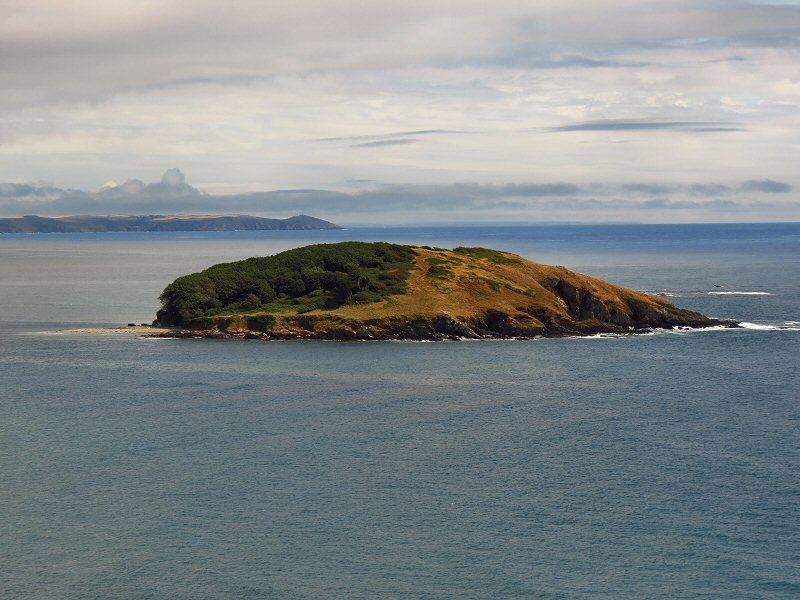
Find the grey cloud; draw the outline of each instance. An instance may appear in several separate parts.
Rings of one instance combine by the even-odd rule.
[[[45,198],[63,195],[64,191],[46,184],[20,183],[0,183],[0,198]]]
[[[359,142],[351,145],[354,148],[364,148],[388,146],[393,146],[416,143],[421,141],[415,138],[424,136],[447,135],[459,135],[474,134],[475,132],[458,130],[440,129],[426,129],[422,130],[400,131],[390,133],[319,138],[310,141],[317,142]]]
[[[722,58],[714,59],[703,61],[704,63],[709,64],[731,62],[750,62],[751,59],[741,56],[729,56]]]
[[[532,48],[518,48],[508,54],[488,57],[482,59],[478,58],[463,57],[447,62],[444,66],[454,67],[467,65],[512,68],[552,70],[561,69],[597,69],[602,68],[613,69],[641,68],[652,64],[647,61],[618,58],[602,55],[595,56],[579,55],[550,56],[546,48]]]
[[[456,134],[469,134],[474,132],[456,130],[440,129],[426,129],[422,130],[405,131],[377,134],[320,138],[311,141],[319,142],[360,141],[379,140],[417,136],[436,135],[443,134],[447,135]]]
[[[792,186],[786,183],[776,181],[767,179],[762,180],[749,180],[742,183],[740,187],[744,190],[749,191],[772,193],[787,193],[792,190]]]
[[[800,36],[797,31],[789,33],[780,33],[768,35],[757,35],[743,36],[733,41],[734,44],[758,48],[764,48],[787,49],[792,50],[800,48]]]
[[[379,140],[354,144],[350,147],[359,148],[367,148],[373,147],[394,146],[418,143],[420,140],[415,139],[397,139]]]
[[[582,187],[574,184],[564,183],[538,184],[529,183],[527,184],[509,184],[495,187],[489,186],[484,186],[487,190],[496,192],[504,196],[525,196],[529,197],[542,196],[557,196],[578,195],[586,192]]]
[[[620,185],[620,189],[625,192],[648,196],[667,196],[671,194],[687,194],[693,196],[714,197],[743,192],[784,193],[791,191],[792,185],[768,179],[746,181],[734,186],[717,183],[671,184],[647,184],[637,183]]]
[[[641,61],[606,58],[596,58],[585,56],[564,56],[566,57],[549,60],[542,60],[534,61],[529,65],[536,68],[552,68],[554,69],[563,68],[639,68],[647,66],[652,63]]]
[[[73,100],[99,100],[124,90],[213,83],[238,86],[286,74],[302,76],[312,72],[335,72],[473,64],[478,65],[508,61],[546,68],[580,68],[637,66],[646,62],[623,55],[637,48],[670,44],[677,48],[711,44],[736,47],[752,45],[797,46],[800,12],[797,6],[740,2],[650,2],[645,7],[633,2],[583,2],[543,3],[497,2],[489,12],[481,2],[459,0],[385,5],[378,3],[309,1],[285,5],[280,11],[264,11],[261,1],[241,0],[221,18],[219,3],[211,0],[176,0],[166,5],[128,2],[111,11],[95,10],[89,4],[46,1],[6,3],[0,38],[2,99],[17,106]],[[560,56],[550,57],[554,45],[560,49]],[[446,21],[451,27],[433,27]]]
[[[160,80],[147,84],[129,87],[120,86],[119,92],[145,92],[166,90],[174,88],[189,88],[210,85],[239,86],[245,86],[257,83],[266,83],[274,80],[274,77],[267,75],[252,75],[233,75],[201,76]]]
[[[712,183],[706,184],[693,184],[689,186],[688,190],[692,195],[707,196],[713,196],[727,194],[731,188],[725,185]]]
[[[673,191],[675,189],[665,185],[647,184],[626,184],[622,187],[624,191],[649,195],[660,195],[667,194]]]
[[[659,198],[644,201],[639,205],[643,208],[648,209],[689,209],[704,208],[727,209],[741,206],[741,203],[731,200],[726,200],[718,199],[707,201],[673,200],[668,198]]]
[[[538,209],[545,211],[556,211],[571,209],[578,211],[590,208],[600,210],[628,210],[632,211],[662,209],[729,208],[740,205],[738,201],[717,199],[702,201],[660,199],[638,200],[625,198],[601,196],[503,195],[501,185],[496,188],[481,185],[460,184],[449,186],[387,186],[381,189],[349,194],[310,189],[301,194],[284,191],[250,194],[232,198],[214,197],[205,200],[206,209],[219,211],[221,206],[236,207],[238,211],[268,212],[283,214],[308,213],[333,220],[370,215],[369,219],[380,221],[383,215],[402,214],[407,218],[418,214],[424,221],[424,215],[433,212],[452,212],[454,222],[460,220],[459,215],[470,213],[483,213],[489,221],[494,213],[510,210],[519,211]],[[395,216],[387,216],[393,221]],[[547,212],[541,214],[546,218]]]
[[[511,198],[525,198],[532,199],[554,197],[560,198],[568,196],[585,194],[585,190],[581,186],[565,183],[539,184],[531,183],[521,184],[487,185],[475,183],[459,183],[447,185],[385,185],[351,195],[351,201],[365,205],[369,211],[381,206],[384,211],[387,207],[396,206],[416,210],[439,206],[454,210],[489,206],[494,202],[502,201],[506,202]]]
[[[677,121],[633,120],[619,120],[585,121],[556,127],[548,128],[552,132],[617,131],[643,131],[668,130],[686,132],[721,132],[740,131],[744,129],[724,123]]]
[[[683,200],[675,200],[668,198],[655,198],[639,201],[615,197],[613,198],[570,198],[562,200],[548,200],[536,204],[537,207],[551,211],[565,210],[576,211],[578,215],[593,211],[597,214],[609,214],[622,212],[632,214],[644,212],[691,210],[692,211],[739,210],[749,208],[748,204],[735,201],[718,199],[701,201]],[[770,206],[762,203],[760,207]],[[532,208],[528,203],[527,208]]]
[[[744,210],[754,206],[766,208],[772,205],[735,198],[718,198],[722,194],[771,193],[791,189],[790,185],[766,179],[749,181],[733,186],[715,183],[670,185],[642,183],[581,185],[570,183],[527,183],[492,185],[469,183],[442,185],[406,185],[388,184],[354,192],[340,192],[317,189],[286,189],[226,196],[205,194],[187,184],[179,170],[167,171],[161,183],[149,184],[136,180],[97,192],[58,189],[51,186],[31,184],[0,184],[0,214],[102,214],[249,213],[278,216],[306,213],[336,221],[363,220],[367,214],[375,222],[385,218],[395,222],[398,214],[406,216],[450,212],[456,222],[465,214],[484,214],[486,219],[508,211],[542,210],[542,217],[567,210],[593,210],[598,214],[615,211],[700,210]],[[796,205],[789,202],[780,205],[787,208]],[[690,199],[699,195],[706,199]]]
[[[705,133],[728,132],[743,132],[747,129],[740,127],[711,126],[706,127],[700,126],[685,130],[690,132],[699,133]]]

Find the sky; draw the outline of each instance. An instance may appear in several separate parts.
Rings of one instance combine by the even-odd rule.
[[[281,217],[304,213],[346,224],[452,223],[800,221],[800,0],[589,0],[286,1],[151,0],[0,0],[0,216],[86,214],[242,213]]]

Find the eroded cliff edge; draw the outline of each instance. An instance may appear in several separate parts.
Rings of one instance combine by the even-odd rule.
[[[735,322],[718,320],[677,307],[665,299],[628,289],[558,266],[543,265],[506,252],[482,248],[457,248],[452,250],[381,243],[345,242],[307,246],[272,256],[216,265],[202,272],[179,278],[167,287],[161,297],[163,305],[154,324],[173,328],[167,335],[185,337],[288,339],[396,339],[423,340],[537,337],[645,332],[656,328],[738,326]]]

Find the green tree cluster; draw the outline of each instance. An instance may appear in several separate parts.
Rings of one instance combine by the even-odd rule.
[[[189,326],[193,323],[206,322],[216,314],[276,312],[289,309],[304,312],[321,308],[335,308],[346,304],[375,302],[394,294],[404,294],[409,271],[412,267],[415,254],[412,247],[387,243],[343,242],[334,244],[318,244],[295,249],[271,256],[215,265],[201,272],[181,277],[167,286],[160,297],[162,308],[158,311],[156,322],[168,326]]]

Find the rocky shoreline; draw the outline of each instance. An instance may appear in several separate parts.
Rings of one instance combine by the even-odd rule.
[[[680,318],[650,319],[646,322],[632,323],[614,323],[591,320],[579,322],[568,321],[552,323],[544,327],[524,324],[507,314],[497,311],[491,311],[480,318],[461,319],[446,315],[422,318],[400,318],[360,321],[341,319],[305,317],[285,321],[273,330],[263,331],[233,326],[209,329],[163,328],[142,334],[147,337],[180,338],[286,340],[304,339],[346,341],[387,340],[422,341],[554,338],[589,336],[601,334],[632,335],[649,333],[656,330],[687,329],[699,329],[715,327],[734,328],[741,327],[736,321],[711,319],[685,310]]]

